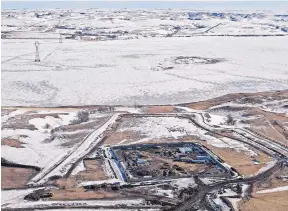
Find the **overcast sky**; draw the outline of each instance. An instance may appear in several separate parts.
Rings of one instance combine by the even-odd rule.
[[[246,0],[242,1],[212,1],[181,1],[177,0],[173,1],[166,1],[162,0],[158,1],[142,1],[138,0],[130,1],[115,1],[110,0],[102,1],[75,1],[71,0],[53,1],[41,1],[33,0],[27,1],[21,0],[15,1],[7,0],[1,2],[2,9],[34,9],[38,8],[42,9],[49,8],[110,8],[180,8],[203,9],[207,9],[214,10],[212,9],[229,10],[242,10],[246,9],[259,10],[272,10],[288,12],[288,0],[276,1],[250,1]]]

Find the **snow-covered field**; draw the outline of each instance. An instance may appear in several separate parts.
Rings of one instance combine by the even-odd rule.
[[[146,118],[137,118],[130,121],[125,122],[119,131],[121,132],[126,131],[133,131],[137,133],[140,133],[140,135],[144,136],[148,139],[152,139],[164,137],[172,137],[176,139],[187,135],[191,135],[195,134],[198,129],[197,127],[193,125],[190,121],[186,119],[182,119],[175,117],[148,117]]]
[[[80,158],[87,154],[103,137],[103,133],[116,121],[120,112],[113,114],[95,113],[91,114],[87,122],[79,123],[75,122],[78,118],[77,110],[66,110],[55,109],[53,114],[49,109],[36,111],[31,108],[31,110],[25,109],[20,109],[7,113],[3,112],[3,127],[1,131],[1,136],[2,140],[7,140],[7,144],[2,144],[1,148],[2,158],[15,163],[40,167],[41,171],[33,178],[32,183],[42,181],[46,181],[50,176],[61,175],[65,174],[71,166],[74,163]],[[76,173],[85,167],[80,165],[75,169]],[[13,146],[13,141],[19,143],[17,147]]]
[[[5,145],[1,146],[2,157],[9,161],[21,164],[37,166],[41,168],[45,167],[55,160],[62,158],[70,149],[60,146],[62,142],[61,139],[55,138],[55,141],[48,141],[51,137],[51,130],[52,130],[60,126],[67,125],[73,120],[75,119],[76,112],[69,112],[61,114],[58,119],[51,116],[47,116],[44,118],[34,118],[28,121],[30,125],[34,125],[37,130],[6,128],[1,130],[1,138],[15,139],[22,142],[22,147],[18,148],[13,147]],[[8,115],[4,115],[2,118],[2,122],[4,123],[11,118],[21,115],[28,111],[24,109],[19,109],[12,112]],[[46,123],[49,127],[45,127]],[[19,124],[21,121],[19,119]],[[49,115],[49,112],[46,113]]]
[[[205,141],[209,144],[216,147],[221,148],[232,148],[238,151],[243,151],[252,156],[257,154],[246,145],[240,142],[225,137],[221,138],[217,138],[208,133],[204,130],[195,126],[192,122],[187,119],[180,118],[176,117],[143,117],[141,118],[137,118],[124,121],[118,130],[120,132],[131,131],[139,136],[138,140],[132,142],[133,144],[144,143],[148,141],[155,140],[163,138],[177,139],[181,140],[181,138],[188,136],[196,136]],[[211,115],[209,124],[217,125],[224,122],[226,117],[217,115]],[[193,113],[197,118],[197,123],[205,127],[209,126],[202,122],[202,118],[200,117],[199,113]],[[127,140],[125,139],[121,141],[121,144],[126,144]],[[191,111],[188,108],[187,111]]]
[[[2,31],[6,32],[7,38],[17,38],[13,39],[2,39],[2,106],[19,105],[55,106],[62,105],[113,104],[165,104],[189,102],[202,100],[234,92],[248,92],[284,89],[288,88],[287,66],[288,36],[247,37],[209,36],[212,35],[241,35],[245,34],[286,35],[287,21],[287,16],[276,16],[270,13],[264,14],[243,15],[227,13],[222,14],[202,13],[189,15],[187,10],[179,11],[139,11],[131,13],[125,10],[113,12],[109,11],[59,11],[28,11],[24,13],[6,10],[2,15]],[[39,45],[41,62],[34,62],[35,50],[35,39],[16,39],[18,38],[47,38],[52,36],[57,39],[39,39]],[[59,32],[68,36],[80,34],[83,39],[63,39],[63,43],[58,43]],[[105,37],[100,41],[84,41],[86,36],[90,37]],[[206,32],[211,27],[220,23],[222,24]],[[165,35],[176,33],[172,37]],[[193,37],[182,37],[188,35]],[[108,37],[114,35],[113,39]]]
[[[126,39],[169,35],[178,36],[189,36],[199,34],[222,35],[283,35],[287,34],[288,28],[287,22],[288,18],[286,12],[281,13],[277,12],[261,11],[235,11],[205,11],[186,9],[124,9],[98,9],[80,9],[66,10],[62,9],[30,10],[2,10],[2,31],[9,32],[4,35],[10,37],[15,37],[19,36],[18,32],[28,31],[30,33],[21,33],[22,37],[58,37],[60,32],[65,36],[73,35],[90,36],[104,38],[111,34],[120,39]]]
[[[116,121],[120,113],[116,113],[104,124],[90,134],[81,142],[74,147],[65,157],[60,160],[57,160],[57,164],[53,163],[47,166],[38,174],[33,178],[32,183],[38,183],[36,182],[42,183],[46,182],[51,176],[59,175],[63,176],[76,161],[82,157],[84,157],[92,149],[102,140],[104,136],[103,133],[110,128],[112,124]]]

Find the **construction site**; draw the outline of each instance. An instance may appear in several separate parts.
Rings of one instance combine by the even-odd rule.
[[[2,206],[3,210],[25,209],[34,210],[40,207],[46,209],[67,207],[72,209],[98,209],[102,207],[106,209],[115,209],[120,207],[124,209],[189,210],[191,206],[196,209],[219,210],[235,210],[242,208],[249,210],[251,206],[262,206],[260,200],[275,190],[286,190],[287,182],[287,159],[288,149],[284,142],[275,142],[271,132],[269,138],[253,131],[247,126],[243,127],[243,122],[252,120],[260,115],[254,108],[254,116],[238,115],[239,110],[230,113],[231,117],[216,115],[213,110],[208,111],[189,109],[211,105],[208,101],[201,104],[197,103],[183,106],[144,106],[124,107],[100,106],[44,109],[30,108],[6,108],[1,111],[4,117],[2,147],[5,151],[11,149],[21,152],[30,146],[34,149],[26,153],[25,162],[17,156],[5,153],[2,162],[2,179],[4,198]],[[285,128],[287,118],[280,114],[266,112],[264,118],[278,119],[278,124]],[[271,99],[270,105],[286,92],[261,94]],[[43,137],[36,147],[34,137]],[[241,102],[243,98],[238,98],[234,101]],[[279,191],[279,200],[283,197]],[[216,99],[210,103],[218,103]],[[252,98],[258,98],[256,93]],[[47,146],[53,150],[47,151]],[[281,203],[278,209],[282,211]],[[20,202],[15,204],[15,199]],[[271,203],[264,206],[270,207]],[[19,134],[14,136],[15,131]],[[16,196],[11,198],[11,194]]]
[[[230,169],[225,168],[217,158],[205,151],[201,145],[193,143],[173,143],[171,144],[149,144],[122,146],[118,146],[111,148],[108,150],[112,159],[117,163],[123,176],[125,181],[138,181],[152,179],[157,179],[190,177],[194,175],[205,175],[230,176]]]

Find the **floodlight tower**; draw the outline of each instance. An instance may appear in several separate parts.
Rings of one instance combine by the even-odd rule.
[[[36,48],[35,58],[35,62],[40,62],[39,49],[39,45],[40,45],[38,41],[37,40],[34,44]]]
[[[60,34],[59,32],[60,37],[59,35],[59,43],[63,43],[62,36],[61,32]]]

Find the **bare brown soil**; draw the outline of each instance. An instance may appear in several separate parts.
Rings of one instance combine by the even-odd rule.
[[[151,160],[153,161],[149,167],[146,168],[153,169],[158,169],[162,167],[164,165],[162,164],[168,163],[171,169],[174,165],[177,165],[181,167],[187,172],[198,172],[206,170],[209,168],[206,164],[199,164],[180,162],[176,162],[171,159],[167,158],[163,158],[155,155],[155,154],[148,152],[142,152],[142,155],[145,155],[146,157],[145,159]]]
[[[93,199],[98,199],[115,197],[116,195],[115,193],[104,191],[106,190],[91,191],[87,191],[83,188],[79,188],[60,189],[58,190],[54,189],[52,190],[53,196],[51,199],[52,200],[74,200]]]
[[[288,118],[284,115],[286,114],[276,113],[270,112],[262,110],[258,108],[253,108],[248,111],[249,114],[254,116],[258,115],[262,115],[263,116],[269,121],[273,121],[277,120],[283,122],[281,121],[287,122],[288,120]],[[288,96],[287,97],[288,99]]]
[[[287,176],[288,174],[288,168],[286,165],[285,167],[281,169],[276,172],[264,182],[262,182],[257,185],[257,189],[255,188],[256,189],[255,192],[260,190],[269,189],[285,186],[288,186],[288,180],[284,178],[281,178],[281,176]]]
[[[126,141],[122,144],[126,144],[135,141],[139,139],[135,133],[136,132],[130,131],[128,131],[118,132],[117,131],[115,132],[105,140],[104,144],[107,145],[112,145],[117,144],[122,141],[126,139]]]
[[[271,161],[271,158],[265,154],[261,152],[253,150],[253,151],[257,152],[258,156],[254,157],[252,157],[244,152],[245,151],[237,151],[233,149],[229,148],[218,148],[210,145],[205,142],[201,142],[201,144],[205,145],[205,146],[231,166],[235,168],[239,173],[245,176],[247,176],[255,174],[264,166],[265,166],[267,162]],[[256,159],[261,162],[259,163],[261,164],[254,164],[251,160]]]
[[[61,189],[67,189],[74,188],[76,184],[77,180],[75,176],[71,176],[68,178],[64,178],[58,179],[55,181],[55,185]]]
[[[288,131],[284,130],[284,124],[288,123],[288,118],[283,114],[268,112],[257,108],[253,108],[248,110],[249,115],[254,116],[258,116],[259,118],[251,120],[248,122],[252,125],[252,129],[261,135],[268,138],[280,143],[284,144],[288,147],[288,138],[287,140],[288,135]]]
[[[173,165],[177,165],[182,168],[186,171],[191,172],[200,172],[204,171],[208,169],[208,166],[205,164],[194,164],[182,162],[173,162]]]
[[[252,126],[252,132],[254,131],[260,135],[269,139],[275,140],[274,141],[285,145],[288,146],[288,139],[286,139],[284,135],[277,130],[275,128],[268,124],[264,124],[266,125],[261,125],[261,127],[257,126],[258,127]]]
[[[242,211],[286,211],[288,206],[288,191],[281,191],[283,192],[278,192],[262,194],[253,194],[253,197],[239,209]]]
[[[174,108],[174,106],[150,106],[148,107],[147,108],[147,113],[151,114],[158,113],[168,113],[173,112]]]
[[[265,181],[265,183],[260,184],[260,187],[258,187],[258,190],[262,190],[276,188],[286,186],[288,186],[288,180],[278,179],[275,177],[272,178],[267,181]]]
[[[37,174],[37,171],[33,169],[24,168],[10,167],[6,167],[2,166],[1,169],[1,188],[19,188],[23,187],[27,184],[29,180]]]
[[[25,148],[21,145],[23,144],[24,144],[24,143],[16,139],[4,138],[2,139],[1,140],[1,145],[6,145],[11,147],[20,148]]]
[[[84,164],[86,168],[86,170],[78,173],[76,176],[77,178],[81,178],[81,180],[86,181],[104,180],[107,179],[104,172],[102,165],[102,161],[98,160],[84,160]]]
[[[68,178],[64,178],[58,179],[54,182],[55,185],[60,188],[65,190],[70,189],[76,188],[78,182],[87,181],[92,181],[103,180],[107,179],[104,172],[102,165],[102,161],[100,160],[84,160],[84,165],[86,169],[83,171],[79,172],[75,175]]]
[[[59,187],[59,190],[55,189],[51,190],[53,194],[52,200],[75,200],[92,199],[96,199],[109,198],[117,196],[117,193],[106,191],[107,190],[87,191],[81,187],[77,187],[77,183],[84,181],[92,181],[103,180],[107,179],[104,173],[102,166],[102,162],[99,160],[83,160],[86,170],[79,172],[76,176],[71,176],[67,179],[63,178],[55,181],[55,185]]]
[[[286,122],[282,124],[283,123],[275,122],[273,123],[275,124],[271,124],[274,129],[286,139],[287,143],[288,146],[288,131],[285,127],[285,123],[286,125],[288,122],[286,124]]]
[[[250,103],[262,103],[261,98],[267,98],[280,99],[278,100],[284,99],[288,99],[288,90],[285,90],[281,91],[262,92],[252,93],[241,93],[229,94],[225,95],[215,98],[204,101],[203,101],[192,103],[182,104],[190,108],[198,110],[205,110],[214,106],[223,104],[228,102],[239,101]]]

